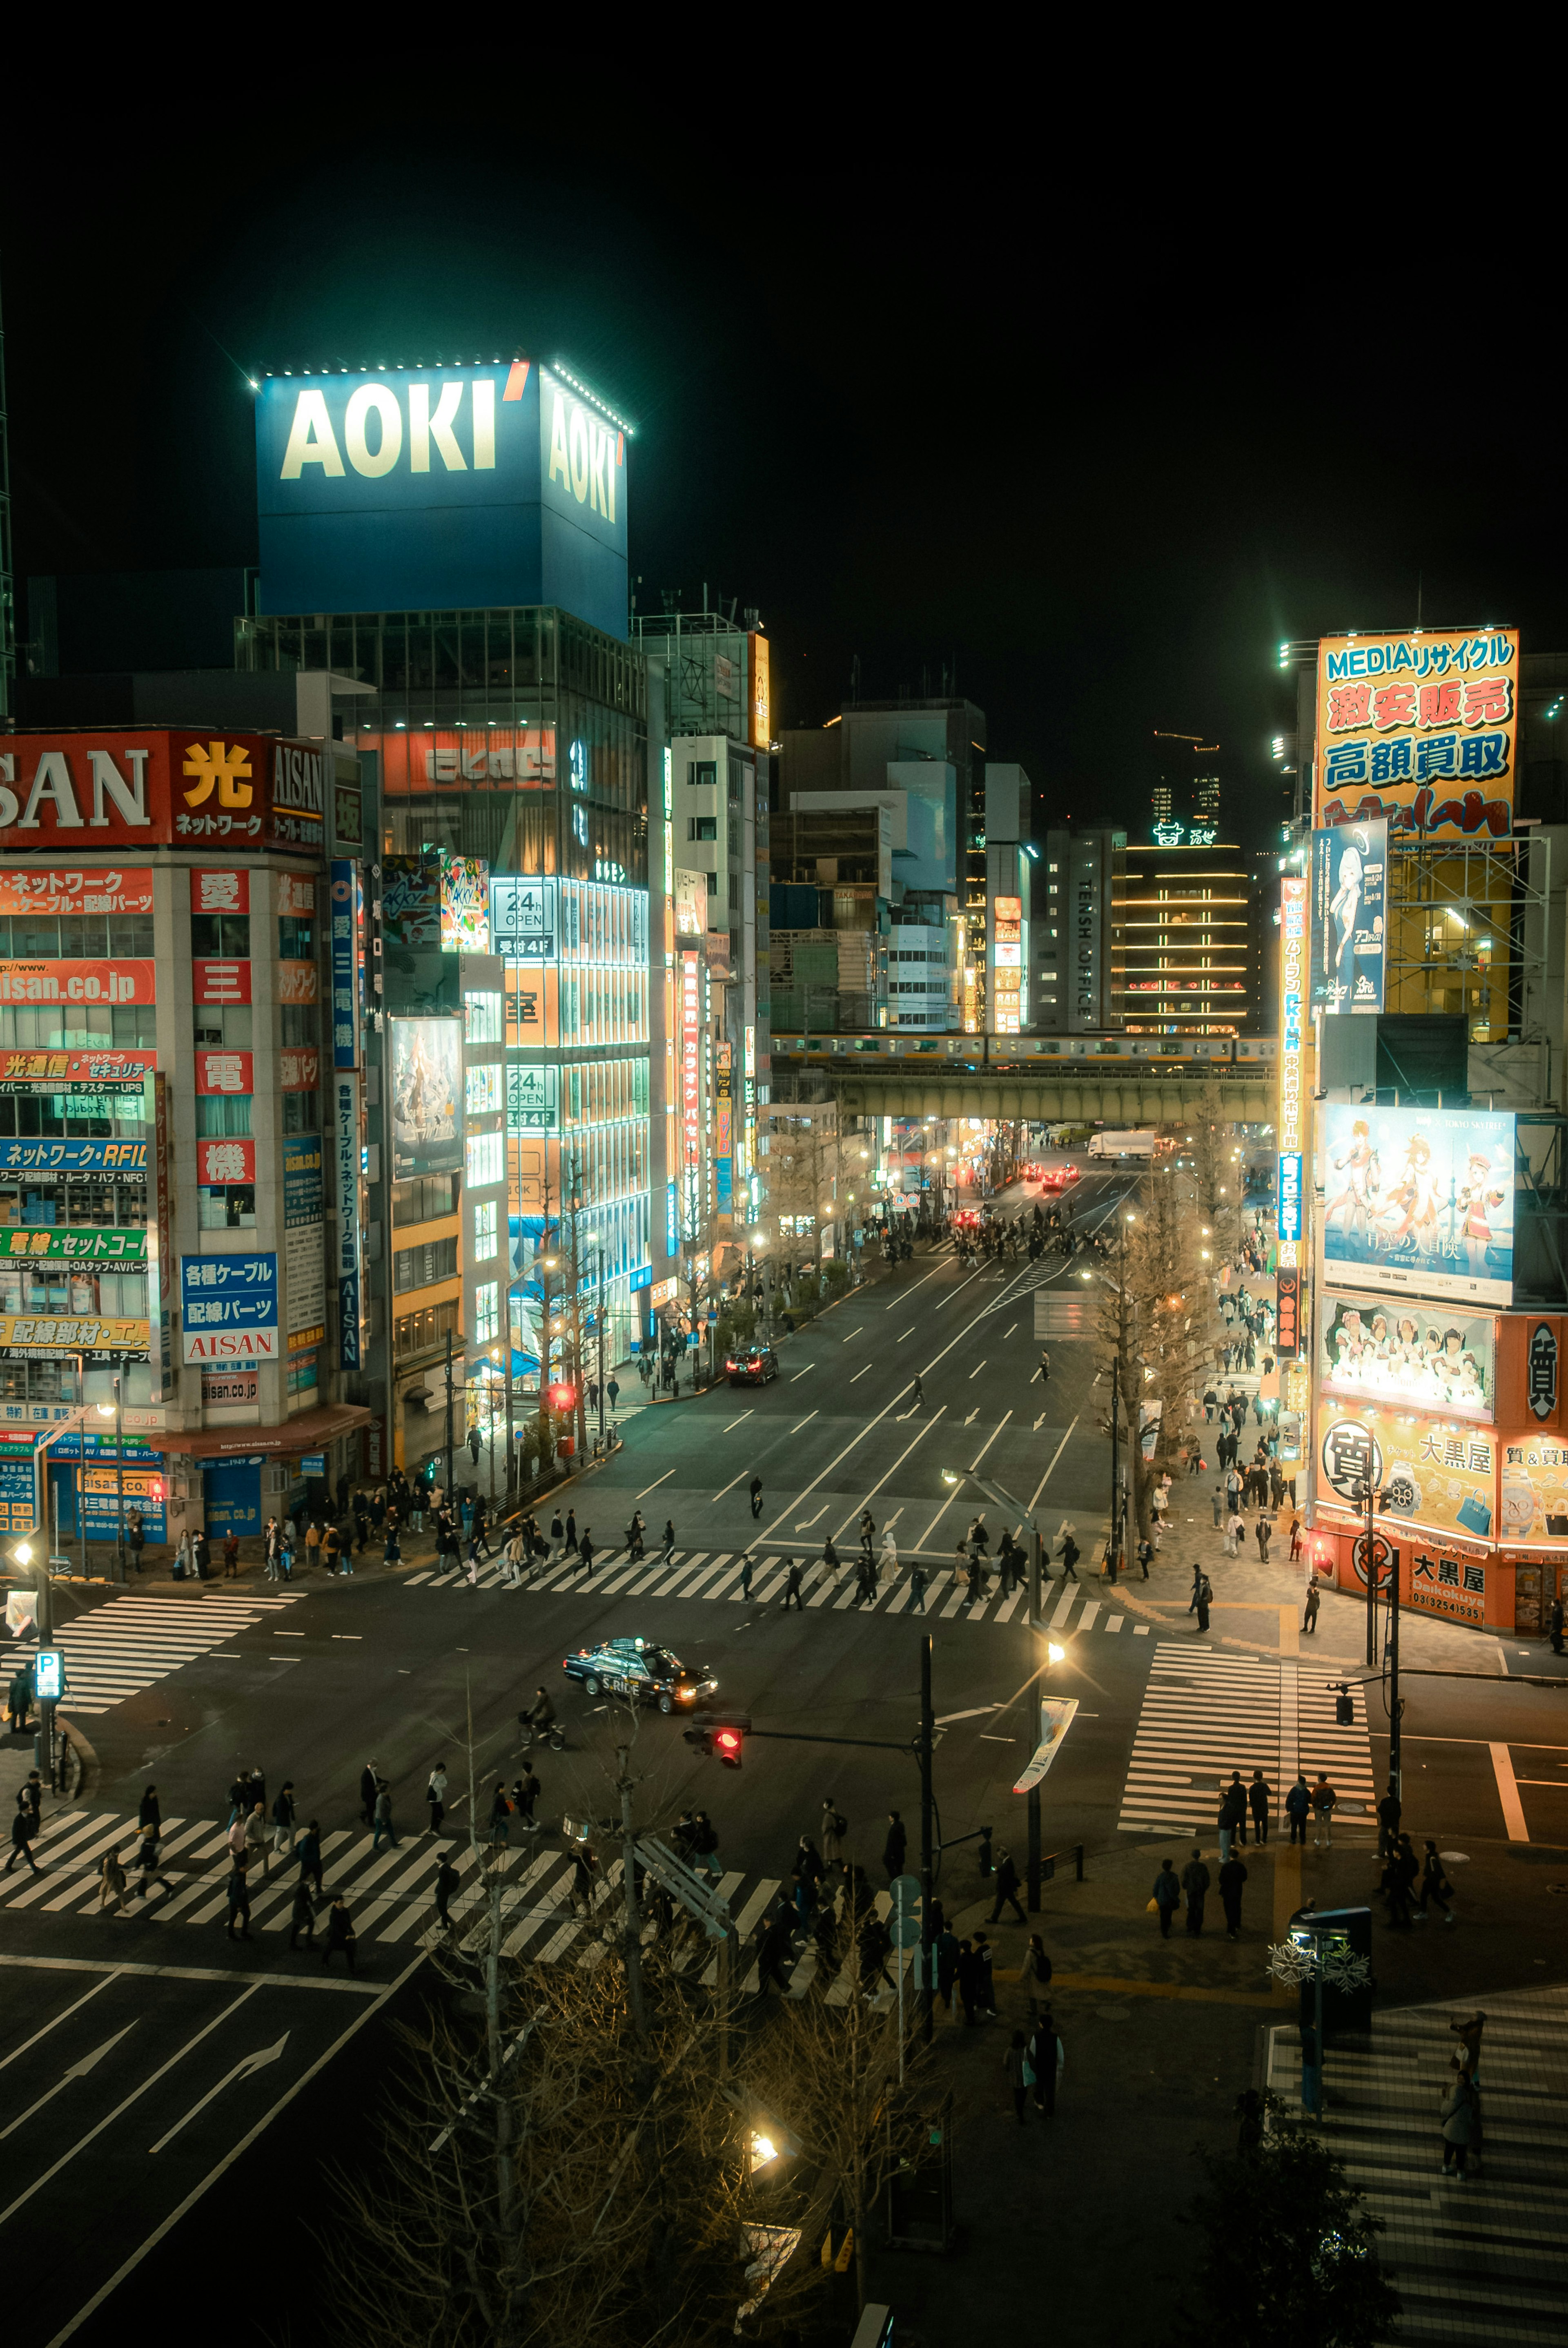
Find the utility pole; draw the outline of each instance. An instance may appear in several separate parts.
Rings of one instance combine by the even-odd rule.
[[[126,1364],[123,1356],[114,1375],[114,1385],[117,1449],[117,1580],[122,1587],[127,1581],[123,1471],[123,1379]],[[86,1438],[84,1426],[82,1447],[85,1453]]]
[[[1370,1668],[1377,1662],[1377,1626],[1376,1618],[1378,1577],[1375,1551],[1375,1488],[1369,1468],[1363,1489],[1366,1506],[1366,1524],[1365,1538],[1367,1593],[1366,1631],[1366,1663]]]
[[[1389,1661],[1389,1755],[1390,1789],[1398,1799],[1402,1799],[1401,1699],[1399,1694],[1399,1573],[1401,1560],[1399,1549],[1390,1550]]]
[[[921,1949],[921,2005],[923,2043],[932,2044],[934,2022],[934,1943],[932,1935],[934,1796],[933,1791],[934,1721],[932,1694],[932,1637],[927,1631],[921,1639],[921,1708],[919,1739],[922,1911]]]
[[[1112,1355],[1112,1436],[1111,1553],[1117,1560],[1120,1572],[1121,1528],[1120,1419],[1120,1350]]]
[[[445,1447],[446,1506],[450,1510],[454,1503],[454,1399],[452,1368],[452,1334],[449,1328],[446,1334],[445,1385]]]

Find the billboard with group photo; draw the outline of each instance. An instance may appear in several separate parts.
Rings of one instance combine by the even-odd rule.
[[[1418,1300],[1324,1289],[1318,1316],[1320,1383],[1322,1393],[1488,1421],[1495,1416],[1495,1318],[1491,1312],[1477,1313],[1423,1306]]]
[[[1326,1280],[1332,1284],[1507,1308],[1512,1302],[1514,1117],[1504,1112],[1397,1108],[1337,1103],[1324,1105],[1325,1184],[1322,1233]]]

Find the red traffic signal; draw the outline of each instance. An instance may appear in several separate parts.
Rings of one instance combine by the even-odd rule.
[[[705,1756],[716,1754],[724,1766],[738,1769],[743,1766],[743,1740],[751,1726],[751,1715],[743,1714],[716,1716],[711,1714],[693,1715],[692,1725],[682,1732],[683,1741]]]
[[[743,1734],[736,1728],[725,1726],[715,1730],[713,1737],[713,1746],[723,1764],[737,1770],[743,1766]]]
[[[548,1387],[548,1398],[550,1408],[559,1413],[567,1413],[573,1409],[576,1400],[576,1390],[574,1385],[569,1383],[561,1383]]]

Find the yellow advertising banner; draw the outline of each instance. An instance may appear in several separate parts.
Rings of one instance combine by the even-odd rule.
[[[1398,635],[1347,634],[1319,640],[1314,808],[1318,827],[1388,819],[1390,847],[1510,837],[1512,819],[1520,671],[1519,634],[1512,628],[1477,631],[1416,630]]]
[[[0,1314],[0,1352],[14,1358],[19,1355],[59,1356],[77,1353],[101,1356],[127,1355],[146,1357],[149,1345],[149,1323],[144,1320]]]
[[[1322,1499],[1355,1513],[1364,1507],[1358,1489],[1368,1477],[1384,1498],[1378,1512],[1380,1526],[1390,1538],[1397,1538],[1399,1521],[1479,1540],[1495,1540],[1499,1442],[1491,1428],[1432,1416],[1386,1409],[1358,1409],[1319,1391],[1316,1431]]]
[[[1498,1537],[1503,1543],[1559,1544],[1568,1553],[1568,1440],[1539,1429],[1501,1437],[1501,1474]]]

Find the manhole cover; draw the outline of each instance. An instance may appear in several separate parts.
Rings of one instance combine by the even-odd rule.
[[[1110,2023],[1117,2024],[1125,2022],[1131,2018],[1131,2009],[1124,2005],[1103,2005],[1095,2009],[1096,2018]]]

